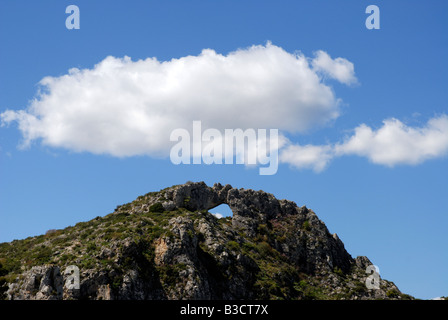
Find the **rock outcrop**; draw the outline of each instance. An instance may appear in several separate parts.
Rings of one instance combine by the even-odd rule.
[[[365,257],[352,258],[337,235],[330,233],[325,225],[311,209],[297,206],[293,201],[277,199],[267,192],[233,188],[229,185],[215,184],[212,188],[202,182],[188,183],[149,193],[128,204],[118,206],[114,213],[61,230],[55,230],[47,235],[28,239],[26,253],[16,249],[25,245],[19,242],[0,245],[0,259],[9,271],[7,277],[10,281],[6,295],[7,299],[278,299],[402,299],[411,297],[401,293],[393,283],[379,278],[374,289],[365,286],[369,274],[365,271],[372,263]],[[67,289],[67,275],[60,271],[71,265],[79,267],[79,290]],[[227,204],[233,212],[233,217],[218,219],[207,211],[221,204]],[[30,257],[39,257],[38,261],[26,260]]]

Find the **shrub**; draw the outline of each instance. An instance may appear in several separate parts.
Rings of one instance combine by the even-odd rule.
[[[5,294],[8,288],[7,283],[6,285],[6,280],[2,277],[0,277],[0,300],[2,300],[6,299],[6,294]]]
[[[187,268],[187,265],[183,263],[179,263],[177,264],[158,266],[156,267],[158,274],[163,285],[169,288],[171,288],[175,287],[179,277],[179,273]]]
[[[234,241],[231,241],[227,242],[227,248],[231,250],[231,251],[235,251],[239,250],[239,246],[238,242]]]
[[[0,264],[0,300],[2,300],[6,298],[6,296],[5,294],[8,288],[7,283],[4,276],[8,274],[8,271],[3,267],[1,263]]]
[[[323,290],[311,282],[307,282],[306,280],[301,280],[298,284],[296,283],[294,287],[301,295],[303,300],[328,300],[328,297],[321,291]]]
[[[0,262],[0,277],[6,275],[8,272],[2,265]]]
[[[60,234],[61,232],[61,230],[54,229],[50,229],[46,231],[45,236],[51,236],[57,233]]]
[[[96,242],[89,242],[86,249],[88,253],[89,252],[92,252],[96,250],[97,248],[96,244],[94,243]]]
[[[367,288],[365,284],[360,281],[355,281],[354,286],[352,290],[355,294],[361,294],[367,292]]]
[[[248,253],[252,251],[257,251],[257,249],[256,245],[251,242],[244,242],[242,246],[243,252]]]
[[[36,250],[36,252],[32,257],[33,261],[35,265],[40,265],[48,263],[52,255],[52,251],[51,248],[44,246],[42,246]]]
[[[156,212],[161,213],[165,211],[164,207],[163,206],[160,202],[158,202],[154,204],[149,207],[149,211],[152,212]]]
[[[123,278],[118,275],[116,275],[112,280],[111,286],[112,290],[118,290],[121,286],[123,282]]]
[[[312,230],[311,229],[311,226],[309,220],[305,220],[302,225],[302,228],[308,231]]]
[[[258,233],[263,234],[268,234],[268,229],[266,224],[259,224],[257,229]]]
[[[397,298],[399,296],[399,292],[398,291],[394,289],[391,289],[386,292],[386,296],[389,298]]]
[[[345,276],[344,272],[341,270],[342,269],[336,266],[334,269],[334,273],[340,276]]]
[[[273,254],[273,250],[272,247],[266,242],[265,241],[258,243],[256,246],[257,251],[260,253],[261,257],[263,257],[264,258]]]

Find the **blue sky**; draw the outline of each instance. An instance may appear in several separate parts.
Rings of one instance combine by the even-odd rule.
[[[337,233],[352,256],[366,255],[379,267],[382,277],[395,282],[403,292],[425,299],[448,295],[448,252],[448,161],[447,157],[448,67],[447,3],[440,1],[171,1],[5,1],[0,2],[0,112],[3,124],[0,130],[0,242],[46,233],[48,229],[62,228],[112,212],[116,206],[133,200],[139,195],[191,180],[197,181],[229,183],[238,188],[261,189],[313,209],[333,234]],[[280,152],[280,164],[276,175],[259,175],[258,170],[241,165],[173,165],[166,151],[170,141],[163,141],[164,123],[187,123],[175,116],[185,110],[216,127],[277,127],[288,143]],[[158,131],[148,131],[148,147],[122,119],[130,112],[140,112],[140,107],[156,111],[162,118],[154,125]],[[65,8],[72,3],[80,8],[80,30],[67,30]],[[365,8],[372,3],[380,8],[380,30],[367,30]],[[271,84],[247,100],[243,87],[250,80]],[[137,92],[126,75],[129,70],[146,81],[147,91]],[[269,70],[259,79],[251,79],[250,61]],[[294,95],[311,84],[314,94],[304,103]],[[220,96],[233,82],[239,85],[229,102]],[[230,84],[224,76],[230,61],[241,67],[228,71],[236,75]],[[178,89],[170,81],[166,97],[161,94],[160,82],[174,80],[181,84]],[[96,136],[98,125],[116,124],[116,129]],[[295,60],[309,62],[295,71],[291,67]],[[266,57],[273,57],[280,69],[273,68]],[[39,81],[49,76],[53,77],[46,87]],[[105,101],[88,98],[105,93]],[[203,53],[204,48],[215,50],[208,55]],[[313,117],[304,112],[314,107]],[[295,77],[301,72],[307,76],[303,79]],[[164,69],[172,76],[165,79]],[[115,57],[101,65],[108,56]],[[325,92],[327,100],[319,102]],[[81,72],[68,72],[75,67]]]

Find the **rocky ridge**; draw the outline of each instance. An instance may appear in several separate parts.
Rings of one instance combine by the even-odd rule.
[[[379,289],[368,289],[366,268],[372,264],[367,257],[352,258],[337,235],[330,233],[325,225],[312,210],[288,200],[279,200],[269,193],[247,189],[237,189],[227,185],[215,184],[212,188],[201,182],[190,182],[138,197],[135,201],[117,207],[113,213],[60,230],[53,230],[44,235],[0,244],[0,261],[5,271],[3,297],[7,299],[242,299],[412,299],[397,288],[392,282],[379,278]],[[227,204],[233,212],[233,217],[217,218],[207,211],[221,204]],[[71,279],[66,267],[75,265],[79,270],[79,288],[71,288],[67,281]]]

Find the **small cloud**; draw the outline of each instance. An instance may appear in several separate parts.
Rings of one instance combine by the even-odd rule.
[[[307,145],[303,146],[292,144],[290,144],[282,150],[280,154],[280,162],[287,163],[298,169],[311,169],[318,173],[323,171],[327,167],[333,156],[332,147],[329,145],[315,146],[317,145]]]
[[[221,213],[220,213],[212,213],[212,215],[213,215],[217,218],[219,219],[224,217],[223,216]]]
[[[343,142],[335,146],[335,154],[339,156],[344,155],[356,155],[368,158],[371,162],[391,167],[401,164],[414,165],[419,164],[427,160],[444,156],[448,153],[448,115],[443,115],[430,119],[423,127],[411,127],[394,118],[383,120],[383,126],[376,130],[364,124],[361,125],[354,129],[354,134]]]
[[[420,127],[407,126],[402,122],[394,118],[384,120],[382,126],[377,129],[373,129],[364,123],[354,129],[354,134],[348,137],[341,143],[322,145],[308,145],[302,146],[288,142],[280,152],[280,161],[299,169],[311,169],[318,173],[326,169],[333,158],[348,155],[355,155],[369,159],[372,163],[392,167],[399,165],[416,165],[428,160],[442,157],[448,155],[448,115],[442,115],[431,119],[424,125]]]
[[[336,80],[344,84],[349,85],[353,85],[359,83],[355,75],[353,63],[344,58],[340,58],[332,59],[329,54],[321,50],[316,52],[315,57],[311,62],[314,70],[323,74],[328,77]]]

